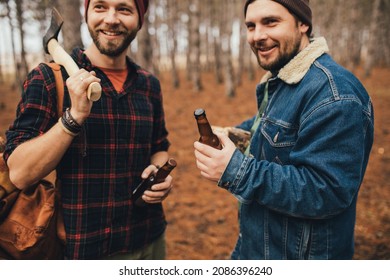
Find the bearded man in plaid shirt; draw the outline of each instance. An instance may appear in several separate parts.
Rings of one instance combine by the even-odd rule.
[[[172,177],[168,176],[164,182],[154,185],[151,191],[145,191],[142,197],[147,205],[143,207],[134,206],[131,193],[140,182],[168,160],[168,134],[165,124],[161,90],[158,79],[143,69],[126,56],[127,50],[142,25],[149,0],[85,0],[85,17],[93,43],[85,49],[75,48],[71,55],[81,70],[69,77],[63,68],[63,77],[66,82],[63,111],[64,117],[57,119],[55,81],[51,68],[42,63],[30,72],[25,82],[21,101],[18,106],[16,119],[7,132],[7,144],[4,157],[9,167],[11,180],[20,189],[29,186],[55,169],[61,182],[61,197],[67,240],[64,256],[69,259],[162,259],[166,256],[164,235],[166,223],[161,202],[165,199],[172,187]],[[95,103],[87,99],[86,89],[93,82],[99,82],[102,87],[102,97]]]

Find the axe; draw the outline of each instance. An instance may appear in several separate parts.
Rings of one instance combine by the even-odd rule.
[[[69,75],[72,75],[79,70],[78,66],[69,54],[59,45],[58,40],[58,35],[63,24],[63,19],[57,10],[54,7],[52,11],[52,16],[50,25],[43,39],[43,46],[47,54],[50,54],[55,62],[63,66],[66,70]],[[96,101],[100,99],[101,95],[101,85],[96,82],[92,82],[89,86],[87,90],[87,95],[88,99],[92,101]]]

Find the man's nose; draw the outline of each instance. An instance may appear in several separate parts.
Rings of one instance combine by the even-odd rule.
[[[115,24],[119,22],[119,18],[118,17],[115,9],[109,9],[104,19],[105,22],[109,24]]]
[[[253,38],[253,39],[255,42],[265,40],[268,36],[268,35],[265,28],[259,25],[257,25],[254,31]]]

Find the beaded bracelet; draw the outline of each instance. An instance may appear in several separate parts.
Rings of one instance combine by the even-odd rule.
[[[76,136],[77,135],[81,132],[82,128],[82,126],[77,123],[77,122],[72,116],[70,112],[70,108],[67,108],[63,115],[61,119],[61,121],[64,127],[65,128],[69,131]]]
[[[62,121],[62,117],[61,119],[60,117],[58,121],[63,131],[69,135],[73,136],[77,136],[78,134],[73,133],[65,127]]]

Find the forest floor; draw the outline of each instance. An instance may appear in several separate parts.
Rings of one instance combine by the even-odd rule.
[[[162,73],[160,77],[164,99],[167,126],[171,143],[170,154],[178,162],[178,166],[172,173],[174,180],[174,188],[168,198],[164,202],[165,212],[168,223],[166,236],[167,242],[167,258],[171,260],[219,260],[228,259],[237,239],[238,232],[236,199],[226,191],[201,177],[196,167],[193,152],[193,143],[199,138],[193,114],[195,109],[201,107],[205,109],[209,120],[215,126],[232,126],[256,114],[256,103],[254,93],[255,86],[262,73],[258,72],[254,81],[249,80],[245,77],[234,98],[225,98],[223,85],[217,85],[212,74],[202,73],[203,91],[193,93],[191,84],[182,77],[180,89],[172,89],[169,73]],[[357,209],[357,218],[355,234],[355,259],[390,259],[390,101],[389,82],[390,69],[375,69],[370,78],[363,78],[361,70],[356,73],[370,93],[374,104],[375,116],[375,139],[366,174],[359,195]],[[19,99],[19,93],[4,84],[0,84],[0,136],[4,136],[5,131],[15,115],[15,106]]]

